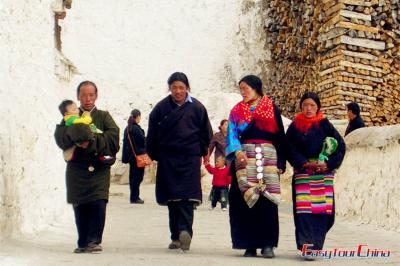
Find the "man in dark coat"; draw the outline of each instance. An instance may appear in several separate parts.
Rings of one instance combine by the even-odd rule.
[[[349,119],[349,123],[347,128],[345,132],[345,136],[357,129],[365,127],[364,121],[363,120],[360,115],[360,108],[358,104],[354,102],[352,102],[347,105],[347,114]]]
[[[168,83],[171,94],[157,104],[150,114],[146,147],[149,155],[152,159],[158,161],[158,166],[156,180],[156,200],[161,205],[167,205],[169,210],[169,220],[172,242],[169,246],[170,250],[180,248],[185,251],[189,249],[193,233],[192,226],[193,222],[194,206],[202,201],[200,169],[201,165],[201,157],[205,158],[208,153],[208,148],[212,135],[212,130],[206,109],[199,101],[189,95],[190,88],[188,79],[184,73],[176,72],[169,77]]]
[[[97,109],[95,105],[97,98],[97,86],[92,82],[88,81],[84,81],[77,87],[77,95],[80,102],[80,112],[89,112],[96,127],[104,133],[96,134],[91,131],[89,125],[77,124],[67,127],[63,121],[56,127],[55,134],[55,139],[57,144],[62,150],[66,150],[77,144],[72,160],[67,162],[66,176],[67,194],[67,202],[73,205],[78,235],[78,248],[74,251],[75,253],[96,252],[102,252],[101,242],[105,223],[106,211],[106,205],[108,201],[110,181],[110,170],[111,164],[116,160],[102,160],[104,154],[114,158],[119,149],[119,129],[111,116],[108,112]]]

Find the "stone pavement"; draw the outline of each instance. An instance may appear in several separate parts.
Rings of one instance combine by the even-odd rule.
[[[204,204],[195,212],[194,237],[190,251],[186,253],[176,250],[168,250],[169,237],[167,207],[157,206],[154,197],[154,185],[142,185],[142,196],[145,201],[144,205],[128,205],[129,186],[112,185],[110,203],[108,207],[107,220],[104,236],[103,246],[104,250],[102,254],[73,254],[76,238],[76,234],[71,210],[68,219],[51,226],[48,230],[32,236],[0,243],[0,265],[130,265],[188,265],[192,266],[231,265],[304,265],[308,263],[316,265],[400,265],[400,234],[375,228],[369,225],[360,225],[355,222],[337,218],[336,223],[328,235],[325,248],[330,250],[335,248],[356,250],[359,244],[367,244],[372,248],[383,249],[392,251],[391,257],[375,259],[345,258],[336,258],[329,260],[319,259],[313,262],[306,262],[302,260],[295,248],[294,229],[290,203],[283,203],[280,207],[280,239],[275,259],[269,260],[261,258],[244,258],[241,251],[231,249],[229,229],[229,214],[218,209],[209,212],[209,201]]]

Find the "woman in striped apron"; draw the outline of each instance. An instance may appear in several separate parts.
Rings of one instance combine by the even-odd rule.
[[[229,119],[226,153],[228,160],[234,161],[231,165],[232,182],[229,197],[230,208],[229,208],[232,243],[234,249],[246,249],[244,256],[249,257],[257,257],[257,249],[261,249],[261,254],[266,258],[274,258],[274,248],[277,247],[279,234],[278,205],[280,201],[280,194],[279,175],[285,171],[285,151],[286,143],[283,125],[279,109],[268,97],[263,94],[261,81],[257,76],[250,75],[245,77],[239,82],[240,92],[243,98],[231,111]]]
[[[314,93],[305,93],[301,99],[300,103],[301,113],[297,115],[287,131],[288,149],[288,159],[294,170],[294,174],[292,183],[293,199],[293,208],[297,249],[316,250],[322,250],[326,235],[332,226],[334,222],[335,211],[333,186],[335,170],[341,165],[345,154],[345,144],[343,139],[331,123],[326,119],[321,111],[321,105],[318,95]],[[303,255],[306,260],[312,259],[311,252],[308,253]],[[330,152],[326,153],[326,151],[329,147],[333,147]]]

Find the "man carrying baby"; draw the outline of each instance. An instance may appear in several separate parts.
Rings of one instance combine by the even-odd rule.
[[[77,92],[77,97],[80,102],[79,113],[80,118],[84,112],[88,112],[95,127],[101,131],[101,133],[94,132],[90,125],[83,123],[78,123],[67,126],[64,118],[56,128],[55,137],[57,145],[64,151],[74,147],[73,157],[67,163],[66,175],[67,195],[67,202],[73,205],[78,235],[78,247],[73,251],[76,253],[97,253],[102,251],[101,243],[105,223],[106,213],[106,206],[108,201],[110,181],[110,169],[112,162],[101,160],[102,155],[106,154],[114,158],[119,149],[119,129],[110,114],[106,111],[97,109],[95,105],[98,95],[98,90],[96,84],[90,81],[84,81],[78,85]]]

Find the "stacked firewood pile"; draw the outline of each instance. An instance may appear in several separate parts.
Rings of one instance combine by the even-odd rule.
[[[306,90],[318,92],[322,100],[323,110],[328,117],[338,119],[344,119],[346,115],[345,105],[350,101],[354,101],[360,104],[364,118],[368,124],[379,125],[400,123],[400,0],[303,0],[271,0],[266,2],[267,14],[265,26],[267,33],[267,44],[271,52],[270,73],[268,83],[269,93],[280,105],[285,115],[292,117],[298,110],[298,103],[300,95]]]

